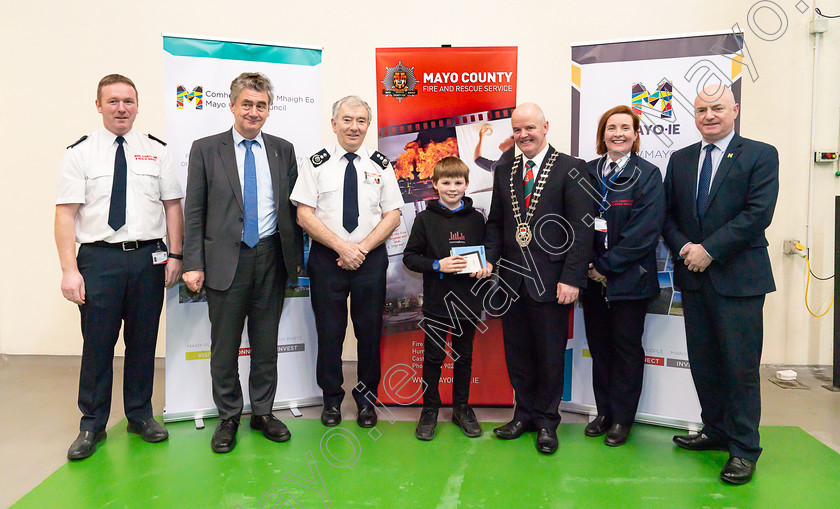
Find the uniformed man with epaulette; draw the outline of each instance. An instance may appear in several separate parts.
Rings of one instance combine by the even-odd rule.
[[[336,426],[341,420],[340,406],[344,396],[341,354],[347,325],[347,297],[351,300],[350,312],[358,345],[358,382],[352,392],[358,409],[357,424],[364,428],[373,427],[377,421],[374,404],[380,379],[380,342],[388,260],[384,243],[399,223],[399,208],[404,204],[393,169],[385,156],[364,146],[363,142],[372,117],[370,106],[358,96],[346,96],[333,104],[331,124],[338,143],[318,152],[304,162],[290,199],[297,205],[297,220],[313,240],[308,261],[311,288],[310,292],[318,336],[317,381],[323,392],[324,404],[321,419],[324,426]]]
[[[153,419],[152,398],[155,349],[165,287],[172,287],[180,279],[183,235],[182,192],[171,157],[162,141],[131,129],[138,112],[138,95],[134,83],[124,75],[110,74],[99,80],[95,105],[103,120],[103,128],[69,146],[60,166],[55,222],[55,238],[62,271],[61,289],[64,297],[80,307],[83,342],[78,404],[82,414],[79,435],[68,450],[68,458],[74,460],[90,457],[106,435],[105,428],[110,414],[114,349],[123,321],[125,348],[124,375],[124,403],[129,432],[139,434],[146,442],[159,442],[168,438],[168,431]],[[169,244],[169,251],[163,240],[165,234]]]

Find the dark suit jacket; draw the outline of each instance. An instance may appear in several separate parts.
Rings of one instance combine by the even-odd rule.
[[[656,250],[662,230],[665,214],[665,198],[661,172],[656,166],[632,153],[624,169],[607,191],[608,206],[603,214],[607,224],[608,251],[604,245],[604,234],[596,231],[593,244],[594,256],[592,263],[597,271],[607,277],[606,296],[610,301],[646,299],[660,294],[656,257]],[[588,170],[591,176],[598,181],[599,189],[603,189],[601,178],[605,158],[600,157],[587,163]],[[601,285],[592,283],[588,290],[601,295]]]
[[[236,161],[232,131],[228,130],[219,134],[196,140],[190,150],[185,207],[184,271],[205,270],[205,285],[215,290],[224,291],[230,287],[237,269],[244,218],[244,205]],[[288,199],[297,177],[297,164],[293,146],[288,141],[262,132],[272,180],[274,199],[277,210],[277,227],[281,241],[285,271],[293,281],[297,279],[297,268],[302,262],[302,241],[300,229],[296,223],[296,209]]]
[[[696,143],[673,153],[670,158],[665,179],[666,201],[667,208],[663,236],[673,255],[675,284],[683,290],[697,290],[708,277],[715,290],[723,296],[741,297],[763,295],[775,290],[767,248],[765,230],[771,222],[779,188],[778,179],[778,153],[774,146],[740,137],[736,132],[723,157],[710,188],[707,210],[702,217],[697,217],[696,192],[701,144]],[[703,273],[690,272],[679,258],[679,251],[688,242],[701,244],[714,260]]]
[[[595,185],[587,171],[586,162],[559,152],[530,223],[533,236],[528,248],[534,263],[527,262],[522,250],[516,241],[516,222],[513,215],[510,184],[513,161],[508,161],[496,168],[491,206],[488,219],[485,245],[488,262],[498,266],[501,279],[514,290],[519,290],[524,273],[533,276],[524,278],[530,297],[539,302],[556,301],[557,282],[580,288],[586,288],[588,264],[592,256],[593,229],[591,221],[597,208]],[[514,176],[514,186],[523,221],[526,213],[521,174]],[[550,144],[537,178],[538,179],[555,149]],[[520,154],[517,172],[521,173],[524,163]],[[543,287],[542,293],[535,280],[537,273]],[[512,264],[520,265],[521,269],[512,270]],[[503,258],[507,263],[498,263]]]

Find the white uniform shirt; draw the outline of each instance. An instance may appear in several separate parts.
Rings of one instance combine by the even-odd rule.
[[[373,152],[363,145],[356,153],[354,164],[357,172],[359,199],[359,220],[357,228],[350,234],[343,228],[343,191],[344,177],[347,160],[344,156],[347,152],[338,143],[326,148],[331,158],[316,167],[312,163],[311,159],[307,158],[300,167],[298,178],[290,199],[295,205],[300,203],[314,208],[316,217],[323,222],[325,226],[342,240],[357,243],[363,240],[380,222],[384,213],[400,208],[404,203],[393,168],[389,163],[386,169],[370,158]]]
[[[103,128],[66,151],[60,166],[56,204],[81,204],[76,219],[76,241],[80,243],[103,241],[114,243],[126,241],[159,239],[166,236],[166,226],[162,200],[180,199],[184,197],[170,154],[164,145],[132,129],[125,136],[124,149],[127,163],[126,224],[115,232],[108,224],[115,157],[117,148],[116,135]]]

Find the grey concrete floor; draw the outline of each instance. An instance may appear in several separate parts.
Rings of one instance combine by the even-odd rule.
[[[37,485],[67,461],[66,450],[77,434],[80,414],[76,404],[79,367],[79,357],[43,356],[16,356],[0,355],[0,507],[8,507]],[[831,383],[829,366],[762,366],[762,425],[797,426],[840,453],[840,392],[827,391],[822,386]],[[110,427],[124,418],[122,399],[122,358],[115,361],[113,397]],[[793,368],[799,373],[798,380],[806,389],[784,389],[770,382],[776,369]],[[161,415],[164,407],[164,360],[158,358],[153,399],[154,414]],[[476,408],[476,414],[481,422],[504,422],[510,419],[512,410],[508,408]],[[390,409],[397,420],[417,420],[420,408],[395,407]],[[345,363],[345,387],[348,393],[355,382],[355,363]],[[563,412],[563,423],[582,423],[588,421],[588,416]],[[342,407],[343,418],[355,418],[355,405],[348,396]],[[318,419],[322,406],[302,408],[303,418]],[[281,410],[274,413],[283,420],[295,419],[288,410]],[[440,415],[440,421],[450,421],[451,411],[443,408]]]

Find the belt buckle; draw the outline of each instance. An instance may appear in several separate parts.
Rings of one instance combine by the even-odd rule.
[[[121,243],[122,250],[126,252],[135,250],[139,248],[139,241],[125,241]]]

